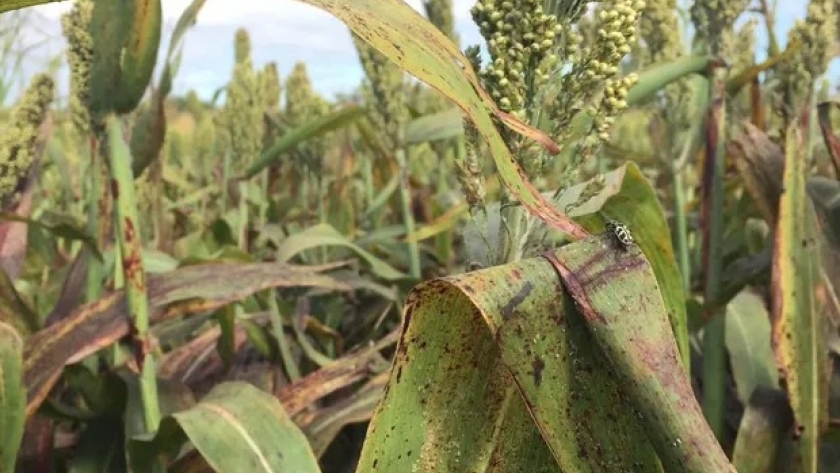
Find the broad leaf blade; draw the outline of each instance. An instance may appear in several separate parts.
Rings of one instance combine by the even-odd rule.
[[[463,120],[461,110],[454,108],[422,116],[412,121],[406,126],[406,144],[416,144],[460,136],[463,134]]]
[[[547,260],[534,259],[425,283],[414,290],[407,301],[402,335],[388,386],[371,424],[358,469],[360,473],[375,471],[455,472],[524,471],[521,461],[527,457],[528,471],[579,471],[583,472],[658,471],[658,463],[633,410],[611,408],[623,400],[607,365],[594,354],[584,325],[570,321],[559,283],[545,284],[557,278]],[[403,425],[419,425],[417,429],[399,429]],[[568,245],[559,251],[566,252],[577,245]]]
[[[194,407],[171,415],[163,420],[159,433],[151,441],[133,440],[130,445],[134,448],[132,463],[135,471],[149,471],[143,468],[159,454],[171,451],[174,445],[188,439],[213,469],[220,473],[260,472],[267,473],[319,473],[320,469],[304,435],[289,417],[277,399],[249,384],[241,382],[226,382],[217,386]]]
[[[726,344],[739,398],[746,406],[757,387],[778,388],[778,379],[771,343],[771,330],[770,315],[761,298],[753,293],[743,291],[728,304],[726,316]]]
[[[647,433],[667,471],[679,471],[689,473],[735,473],[733,468],[707,423],[694,395],[691,384],[682,366],[665,307],[659,292],[656,279],[650,265],[637,247],[631,247],[626,253],[617,248],[609,234],[585,239],[572,246],[574,251],[547,254],[574,299],[576,307],[584,316],[593,338],[607,356],[623,390],[639,413]]]
[[[685,369],[689,370],[689,339],[687,315],[685,305],[686,296],[682,283],[680,272],[673,250],[672,239],[666,219],[655,190],[636,164],[632,162],[603,175],[603,183],[599,189],[597,181],[591,180],[566,189],[558,198],[556,205],[592,233],[603,228],[603,218],[593,215],[599,212],[605,216],[619,221],[627,225],[654,271]]]

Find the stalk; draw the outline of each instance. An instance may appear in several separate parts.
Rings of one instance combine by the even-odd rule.
[[[707,149],[706,170],[704,174],[704,216],[707,227],[707,238],[704,243],[705,273],[704,302],[709,320],[704,330],[703,398],[703,410],[709,424],[719,441],[722,439],[725,423],[725,383],[726,367],[724,310],[716,307],[721,292],[722,270],[723,202],[723,181],[725,165],[725,87],[726,69],[719,68],[714,71],[714,79],[711,91],[710,109],[712,113],[705,127],[708,131],[707,146],[715,149]]]
[[[133,173],[131,167],[131,157],[129,148],[124,139],[124,130],[119,118],[111,113],[106,120],[107,152],[111,182],[111,190],[116,206],[116,222],[118,245],[120,252],[128,308],[136,333],[136,338],[140,346],[139,360],[141,375],[139,384],[146,432],[153,432],[157,430],[160,420],[160,410],[158,402],[155,361],[153,356],[148,356],[150,351],[150,329],[146,279],[141,256],[141,241]]]
[[[406,149],[401,146],[396,149],[396,157],[398,164],[398,172],[400,173],[401,181],[399,188],[403,219],[406,235],[413,235],[415,230],[415,223],[413,214],[407,163],[406,160]],[[420,280],[421,274],[418,242],[413,239],[407,240],[408,248],[409,268],[411,277]]]
[[[89,167],[89,180],[90,188],[87,196],[88,216],[88,232],[96,238],[96,243],[102,252],[105,248],[105,233],[100,231],[100,202],[104,203],[107,196],[104,191],[102,179],[101,164],[97,156],[96,139],[92,136],[87,140],[86,153],[90,156]],[[86,286],[85,299],[87,303],[97,300],[101,293],[101,285],[103,273],[102,263],[91,253],[86,260]]]

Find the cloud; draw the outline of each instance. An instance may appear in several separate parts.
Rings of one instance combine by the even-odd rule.
[[[316,89],[327,95],[353,90],[360,82],[363,75],[348,28],[328,13],[305,3],[291,0],[208,0],[199,14],[197,23],[185,36],[181,69],[174,83],[175,92],[179,94],[195,88],[203,97],[208,97],[228,80],[233,63],[233,42],[236,29],[243,27],[249,31],[255,64],[261,65],[270,61],[277,62],[281,72],[288,71],[299,61],[306,63]],[[58,54],[64,46],[60,28],[60,18],[73,4],[66,1],[38,6],[33,8],[42,18],[45,28],[53,38],[48,55]],[[457,29],[465,44],[478,43],[479,36],[468,12],[475,0],[454,0],[453,4]],[[192,0],[165,0],[163,4],[164,25],[163,46],[168,47],[168,39],[177,20]],[[422,0],[409,0],[408,4],[422,13]]]
[[[227,82],[233,63],[233,42],[236,28],[245,27],[251,36],[253,56],[258,66],[270,61],[276,61],[282,75],[288,72],[298,60],[306,63],[315,88],[326,95],[350,91],[359,84],[363,76],[348,28],[328,13],[300,1],[288,0],[208,0],[200,12],[197,23],[185,36],[182,64],[174,83],[175,93],[183,93],[193,88],[206,98]],[[33,56],[25,69],[31,74],[64,49],[60,26],[60,16],[71,8],[72,2],[64,1],[34,7],[42,37],[50,40],[41,54]],[[476,0],[453,0],[455,23],[463,46],[480,43],[480,36],[468,12]],[[163,4],[164,14],[163,55],[175,23],[191,0],[164,0]],[[777,26],[780,41],[784,44],[784,37],[794,18],[804,16],[804,7],[797,2],[779,2]],[[423,12],[423,0],[406,0],[417,11]],[[765,42],[764,32],[759,27],[759,45]],[[66,76],[66,68],[61,72]]]

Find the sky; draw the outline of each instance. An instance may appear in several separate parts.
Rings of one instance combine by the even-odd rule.
[[[347,27],[324,11],[296,0],[208,0],[201,11],[196,24],[185,37],[181,67],[174,83],[174,94],[182,94],[194,88],[202,98],[208,98],[229,79],[233,63],[233,40],[236,29],[242,26],[249,31],[252,44],[252,56],[257,67],[275,60],[283,78],[299,60],[305,62],[315,89],[327,97],[354,90],[362,80],[363,74]],[[32,7],[37,16],[23,33],[28,42],[39,45],[26,55],[21,80],[26,81],[65,49],[66,45],[61,34],[60,17],[73,5],[69,0]],[[480,43],[480,36],[470,17],[469,10],[476,0],[453,0],[456,25],[463,46]],[[777,28],[782,43],[794,19],[804,17],[806,1],[802,0],[778,0]],[[174,24],[190,0],[163,0],[164,27],[161,54],[165,53]],[[66,96],[68,79],[67,67],[63,66],[60,74],[59,93]],[[404,0],[415,9],[422,12],[422,0]],[[767,43],[763,28],[759,27],[758,47]]]

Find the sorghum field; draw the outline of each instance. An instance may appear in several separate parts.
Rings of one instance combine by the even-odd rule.
[[[207,0],[192,0],[172,33],[162,34],[161,0],[76,0],[62,20],[71,85],[69,97],[57,98],[58,67],[27,78],[28,87],[0,116],[0,473],[92,472],[457,473],[821,473],[840,472],[840,106],[827,67],[838,51],[840,5],[831,0],[813,0],[785,37],[777,37],[775,6],[771,0],[477,0],[471,12],[485,44],[459,44],[450,0],[425,0],[423,15],[400,0],[300,0],[331,13],[350,29],[365,79],[354,92],[330,101],[313,88],[306,64],[255,64],[246,28],[231,38],[236,66],[212,101],[172,93],[183,47]],[[0,0],[0,55],[8,78],[15,70],[14,42],[28,8],[46,0]]]

